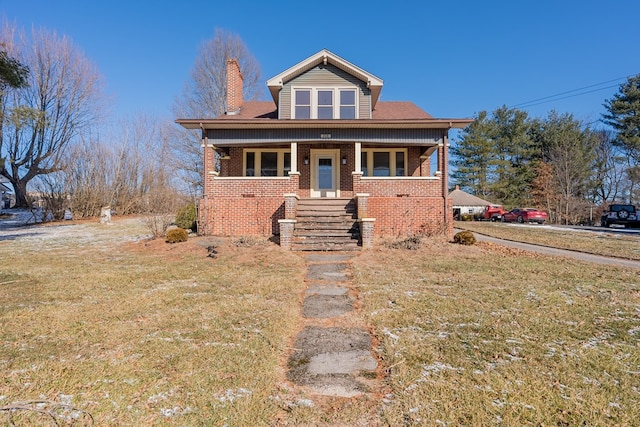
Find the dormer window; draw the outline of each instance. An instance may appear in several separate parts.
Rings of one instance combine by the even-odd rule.
[[[302,89],[300,90],[295,90],[295,114],[294,118],[303,119],[311,119],[311,90],[307,89]]]
[[[347,90],[343,89],[339,91],[340,95],[340,119],[356,119],[356,95],[355,90]]]
[[[356,88],[295,88],[293,91],[293,119],[318,119],[322,120],[339,119],[356,119]]]
[[[317,90],[318,106],[318,110],[317,119],[334,119],[333,110],[334,110],[333,103],[333,90]]]

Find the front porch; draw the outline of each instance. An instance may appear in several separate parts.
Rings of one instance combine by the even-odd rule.
[[[359,142],[341,141],[328,142],[319,140],[303,143],[219,147],[205,144],[205,166],[208,171],[205,182],[205,196],[200,202],[199,229],[202,234],[231,236],[246,235],[280,236],[282,247],[294,248],[321,238],[325,240],[324,247],[333,246],[327,239],[327,234],[350,233],[349,244],[359,241],[359,246],[370,247],[374,237],[445,233],[452,234],[452,223],[445,170],[447,151],[446,143],[419,145],[364,144]],[[353,206],[353,219],[359,222],[355,227],[343,224],[344,230],[328,232],[317,227],[314,231],[299,217],[298,206],[324,205],[313,200],[327,200],[327,206],[333,198]],[[312,223],[317,225],[323,209],[319,209]],[[306,227],[304,240],[300,235]]]

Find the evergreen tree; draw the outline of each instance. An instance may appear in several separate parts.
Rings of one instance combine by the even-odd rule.
[[[488,115],[486,111],[482,111],[477,116],[475,120],[467,127],[462,132],[461,138],[453,143],[451,149],[452,163],[452,179],[460,186],[483,198],[490,196],[489,187],[492,161],[495,157],[495,152],[493,143],[489,138],[491,124],[488,120]]]
[[[7,86],[15,88],[25,87],[27,83],[27,77],[29,72],[29,68],[10,56],[4,51],[0,51],[0,97],[2,91]]]
[[[616,131],[617,135],[615,141],[619,146],[623,147],[629,156],[633,158],[636,164],[640,161],[640,74],[628,78],[626,82],[619,86],[619,93],[615,94],[612,98],[605,101],[604,106],[609,113],[603,115],[604,121]]]
[[[496,156],[494,160],[495,168],[495,178],[491,186],[492,192],[497,200],[508,206],[525,205],[530,201],[530,186],[535,176],[533,160],[537,157],[534,144],[529,135],[530,122],[526,112],[515,109],[510,109],[504,106],[493,112],[494,125],[492,131],[491,138],[495,144]]]

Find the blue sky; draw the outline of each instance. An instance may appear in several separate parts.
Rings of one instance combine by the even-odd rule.
[[[640,2],[636,0],[603,1],[583,0],[492,1],[462,0],[455,2],[419,0],[403,1],[372,1],[326,0],[322,2],[213,1],[156,1],[0,0],[0,15],[24,29],[43,27],[68,36],[98,67],[105,79],[107,92],[113,99],[112,111],[118,116],[141,112],[171,117],[171,105],[187,79],[200,43],[213,37],[215,27],[239,35],[260,64],[264,81],[324,48],[329,50],[384,80],[382,100],[411,101],[436,117],[472,117],[481,110],[492,111],[503,105],[519,107],[536,117],[545,116],[553,109],[561,113],[572,113],[577,120],[594,121],[600,118],[603,102],[615,94],[625,77],[640,73]],[[563,93],[530,106],[521,104]],[[265,85],[264,100],[269,95]]]

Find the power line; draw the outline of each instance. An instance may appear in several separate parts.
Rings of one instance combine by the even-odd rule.
[[[541,104],[555,101],[578,96],[598,91],[612,88],[618,86],[618,84],[599,88],[587,91],[584,89],[588,89],[624,79],[626,79],[631,76],[626,76],[598,83],[580,88],[571,90],[548,96],[513,105],[508,108],[529,107]],[[574,93],[579,92],[581,93]],[[566,95],[568,96],[561,96]]]

